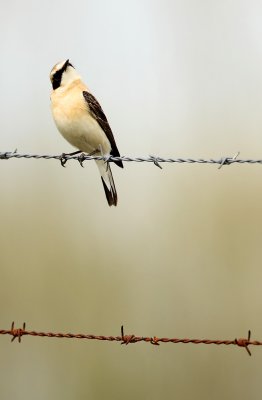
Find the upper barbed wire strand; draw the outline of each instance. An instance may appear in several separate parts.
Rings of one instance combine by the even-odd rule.
[[[22,159],[20,158],[29,159],[52,159],[61,160],[62,159],[66,161],[72,160],[76,160],[80,162],[94,160],[103,160],[106,162],[122,161],[125,162],[139,162],[137,163],[146,162],[152,163],[161,168],[160,163],[176,163],[181,164],[186,163],[191,164],[195,163],[202,164],[216,164],[220,166],[220,168],[225,165],[238,164],[262,164],[262,159],[238,159],[237,157],[239,153],[232,157],[221,157],[217,159],[209,158],[211,159],[205,159],[201,158],[197,159],[191,158],[165,158],[158,156],[151,155],[142,157],[136,157],[122,156],[118,157],[108,156],[98,156],[85,154],[75,155],[71,155],[62,153],[61,155],[35,154],[17,153],[16,151],[12,152],[0,152],[0,159],[7,160],[13,158]]]

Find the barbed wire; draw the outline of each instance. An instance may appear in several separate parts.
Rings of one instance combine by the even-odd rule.
[[[230,340],[195,339],[183,338],[172,338],[152,336],[154,337],[137,336],[133,334],[126,335],[124,332],[124,327],[121,325],[121,335],[117,336],[109,336],[89,334],[56,333],[50,332],[39,332],[26,330],[26,325],[24,322],[22,328],[15,328],[14,322],[12,322],[11,329],[7,330],[0,330],[0,335],[8,335],[12,336],[12,342],[17,338],[20,343],[22,336],[30,336],[41,337],[56,338],[79,339],[95,340],[102,341],[119,342],[126,345],[140,342],[144,342],[158,346],[162,343],[171,343],[176,344],[180,343],[187,344],[191,343],[192,344],[225,345],[233,345],[245,348],[250,357],[252,355],[248,346],[261,346],[262,342],[251,340],[251,332],[249,329],[247,338],[242,338]]]
[[[59,160],[63,166],[64,166],[67,161],[72,160],[76,160],[83,166],[83,161],[98,160],[103,160],[106,162],[113,162],[117,161],[130,162],[139,162],[137,163],[146,162],[152,163],[162,169],[161,163],[175,163],[182,164],[186,163],[191,164],[195,163],[202,164],[218,164],[220,169],[223,165],[240,164],[262,164],[262,159],[238,159],[240,152],[236,153],[233,157],[221,157],[217,159],[209,159],[177,158],[163,158],[158,156],[150,155],[146,157],[130,157],[126,156],[114,157],[110,155],[106,156],[102,155],[100,156],[94,155],[90,155],[82,153],[77,155],[78,151],[70,154],[63,153],[59,155],[33,154],[19,154],[16,150],[13,152],[0,152],[0,159],[4,160],[8,160],[12,158],[22,159],[20,158],[29,159],[47,159],[45,160],[54,159]]]

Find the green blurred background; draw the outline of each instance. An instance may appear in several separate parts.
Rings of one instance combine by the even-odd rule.
[[[0,162],[1,190],[0,285],[1,329],[8,329],[14,319],[18,328],[25,321],[29,330],[119,335],[122,323],[127,333],[149,336],[231,339],[245,336],[250,328],[254,339],[262,340],[261,311],[262,167],[258,165],[235,165],[219,169],[214,165],[165,165],[162,171],[151,164],[125,163],[124,170],[112,166],[119,197],[119,207],[108,208],[96,165],[86,161],[84,170],[73,160],[63,169],[56,160],[12,160]],[[56,62],[69,58],[100,102],[110,122],[121,154],[132,156],[158,155],[165,157],[217,158],[234,155],[239,150],[241,158],[262,158],[262,5],[260,1],[129,0],[17,1],[2,2],[0,79],[1,89],[1,151],[59,154],[73,150],[57,132],[51,117],[49,72]],[[9,336],[1,336],[0,398],[4,400],[43,399],[235,399],[261,399],[261,349],[252,347],[252,358],[242,348],[198,345],[168,344],[153,346],[141,343],[124,347],[118,343],[26,337],[11,344]]]

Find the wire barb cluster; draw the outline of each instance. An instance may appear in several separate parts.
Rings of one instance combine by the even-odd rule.
[[[14,152],[0,152],[0,159],[7,160],[12,158],[39,159],[54,159],[59,160],[62,164],[70,160],[77,160],[81,166],[84,161],[97,160],[103,160],[106,162],[122,161],[125,162],[148,162],[162,169],[161,163],[175,163],[182,164],[186,163],[191,164],[195,163],[202,164],[218,164],[220,169],[224,165],[241,164],[262,164],[262,159],[238,159],[239,152],[232,157],[221,157],[218,159],[207,159],[177,158],[164,158],[157,156],[151,155],[147,157],[131,157],[123,156],[119,157],[107,156],[102,156],[90,155],[83,153],[79,155],[73,154],[67,154],[63,153],[60,155],[29,154],[28,154],[19,154],[16,149]]]
[[[171,343],[176,344],[180,343],[187,344],[197,344],[230,345],[234,345],[245,348],[250,357],[252,355],[248,346],[252,345],[255,346],[262,346],[262,341],[257,341],[251,340],[251,333],[249,329],[247,338],[240,338],[232,340],[217,340],[205,339],[173,338],[159,337],[155,336],[153,337],[137,336],[133,334],[126,335],[124,332],[124,327],[121,325],[121,335],[117,336],[109,336],[89,334],[56,333],[50,332],[39,332],[26,330],[26,325],[24,322],[22,328],[15,328],[14,322],[12,322],[10,330],[0,330],[0,335],[8,335],[12,336],[12,342],[17,338],[20,344],[22,336],[30,336],[54,338],[81,339],[105,341],[109,341],[111,342],[116,341],[126,345],[133,343],[144,342],[157,346],[161,343]]]

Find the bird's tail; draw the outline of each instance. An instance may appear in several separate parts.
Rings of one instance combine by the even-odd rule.
[[[117,194],[114,182],[113,177],[110,166],[110,163],[107,163],[102,160],[96,160],[96,162],[100,172],[103,185],[105,193],[109,206],[113,206],[112,205],[116,206],[117,204]]]

